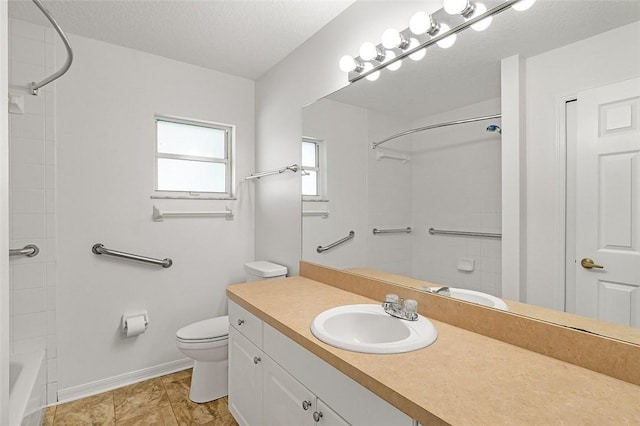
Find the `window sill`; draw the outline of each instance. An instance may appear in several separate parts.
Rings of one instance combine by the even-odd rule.
[[[151,195],[150,198],[153,199],[168,199],[191,200],[237,200],[237,197],[226,197],[222,196],[218,197],[212,196],[190,196],[168,195]]]

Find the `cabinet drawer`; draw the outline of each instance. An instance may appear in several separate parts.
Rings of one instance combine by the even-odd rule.
[[[228,302],[229,310],[229,323],[260,349],[262,346],[262,331],[263,323],[260,319],[243,308],[233,301],[229,300]]]

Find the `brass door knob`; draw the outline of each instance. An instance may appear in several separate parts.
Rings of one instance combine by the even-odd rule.
[[[595,268],[601,269],[605,268],[601,265],[597,264],[595,264],[593,260],[589,258],[583,258],[581,261],[581,266],[586,269],[590,269]]]

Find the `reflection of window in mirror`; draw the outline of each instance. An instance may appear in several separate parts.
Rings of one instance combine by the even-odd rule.
[[[326,183],[326,171],[327,167],[326,160],[326,144],[321,140],[309,137],[302,137],[302,195],[304,201],[323,201],[327,199]]]

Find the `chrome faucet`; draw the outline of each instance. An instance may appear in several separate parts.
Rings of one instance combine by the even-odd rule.
[[[387,294],[385,300],[382,304],[384,311],[391,316],[405,320],[414,321],[418,320],[417,307],[417,301],[412,299],[401,299],[395,294]]]
[[[440,294],[442,295],[449,296],[451,295],[450,288],[445,286],[444,287],[434,288],[427,287],[429,288],[427,288],[429,292],[436,294]]]

